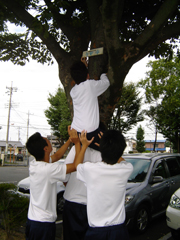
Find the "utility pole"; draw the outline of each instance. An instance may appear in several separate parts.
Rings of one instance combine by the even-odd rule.
[[[18,130],[18,141],[20,141],[21,140],[20,135],[20,131],[21,127],[19,125]]]
[[[12,87],[13,83],[12,81],[11,83],[11,87],[6,87],[6,89],[8,89],[10,97],[9,102],[8,116],[7,125],[7,130],[6,139],[6,143],[5,154],[7,159],[8,150],[8,146],[9,134],[10,118],[11,104],[12,98],[12,94],[14,90],[16,93],[17,89],[16,87]],[[4,159],[2,162],[2,167],[4,163]]]
[[[29,119],[30,115],[35,115],[30,113],[29,112],[28,110],[28,114],[27,125],[27,141],[29,137],[29,121],[30,123]]]
[[[27,139],[28,141],[29,133],[29,112],[28,110],[28,114],[27,125]]]
[[[27,139],[28,141],[29,133],[29,116],[30,114],[28,110],[28,114],[27,125]],[[29,166],[29,157],[28,157],[27,166]],[[28,152],[26,148],[26,155],[28,156]]]

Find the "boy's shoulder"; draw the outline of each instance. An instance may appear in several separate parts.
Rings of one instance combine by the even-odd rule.
[[[83,164],[79,164],[84,168],[88,170],[90,169],[88,168],[94,168],[95,166],[95,169],[100,162],[99,160],[99,162],[95,162],[86,161],[86,162],[81,163]]]

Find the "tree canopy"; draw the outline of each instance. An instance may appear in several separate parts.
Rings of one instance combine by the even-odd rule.
[[[146,96],[146,100],[150,105],[149,109],[147,110],[147,114],[154,110],[154,121],[159,132],[163,134],[165,138],[172,142],[175,150],[179,152],[180,150],[180,90],[180,61],[178,57],[174,57],[172,60],[168,61],[162,59],[155,61],[150,61],[149,65],[151,69],[147,74],[146,78],[139,83],[145,90]]]
[[[109,129],[115,129],[120,130],[124,133],[127,133],[127,131],[131,130],[137,123],[144,120],[142,111],[140,111],[142,98],[140,97],[139,96],[139,92],[136,85],[137,84],[131,83],[127,84],[124,84],[122,92],[122,95],[120,99],[116,105],[115,110],[112,116],[110,124],[108,125]]]
[[[71,78],[69,72],[70,65],[82,56],[82,52],[89,48],[104,47],[104,54],[96,57],[91,57],[89,63],[90,78],[98,78],[105,66],[108,66],[108,74],[111,84],[110,88],[100,97],[101,120],[107,123],[109,122],[113,111],[121,95],[124,80],[132,65],[147,55],[151,55],[168,57],[172,57],[172,50],[176,45],[176,41],[179,41],[180,27],[180,4],[179,0],[153,0],[149,1],[139,0],[116,0],[112,1],[108,0],[12,0],[0,0],[0,29],[1,33],[0,38],[0,60],[5,61],[11,60],[15,64],[23,64],[31,58],[35,59],[39,62],[44,63],[46,62],[51,63],[53,58],[57,61],[59,68],[59,76],[65,90],[69,106],[72,113],[72,106],[69,93],[71,88]],[[24,34],[15,34],[8,32],[8,27],[7,22],[13,23],[20,26],[26,26],[27,30]],[[169,39],[169,44],[165,41]]]
[[[68,107],[67,100],[65,93],[63,89],[59,87],[57,90],[55,95],[49,94],[48,100],[50,104],[50,107],[46,110],[45,111],[45,115],[47,118],[47,120],[53,131],[53,135],[58,137],[59,140],[60,138],[61,144],[62,145],[63,145],[64,141],[68,139],[68,135],[67,128],[71,123],[71,118],[70,111]]]

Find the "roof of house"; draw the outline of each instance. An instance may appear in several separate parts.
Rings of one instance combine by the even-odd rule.
[[[47,138],[50,140],[58,140],[58,137],[53,135],[47,135]]]
[[[156,140],[157,143],[162,143],[166,142],[166,140]],[[145,140],[145,142],[150,143],[151,142],[152,143],[156,141],[154,140]]]
[[[137,141],[137,140],[131,137],[126,137],[124,138],[128,141],[129,140],[133,141]]]
[[[20,141],[8,141],[8,144],[13,147],[15,146],[21,148],[25,147],[24,146]],[[0,139],[0,147],[5,147],[6,145],[6,141],[1,141]]]

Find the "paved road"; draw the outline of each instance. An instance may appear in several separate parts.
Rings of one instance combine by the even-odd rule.
[[[22,167],[16,166],[17,167],[12,166],[14,167],[2,166],[4,167],[0,167],[0,182],[12,182],[16,184],[18,182],[24,178],[25,178],[29,176],[29,172],[28,167],[24,167],[20,166]]]
[[[136,235],[130,232],[130,240],[172,240],[171,234],[168,227],[167,228],[166,221],[166,216],[164,215],[155,219],[150,223],[149,227],[145,233],[141,235]]]

